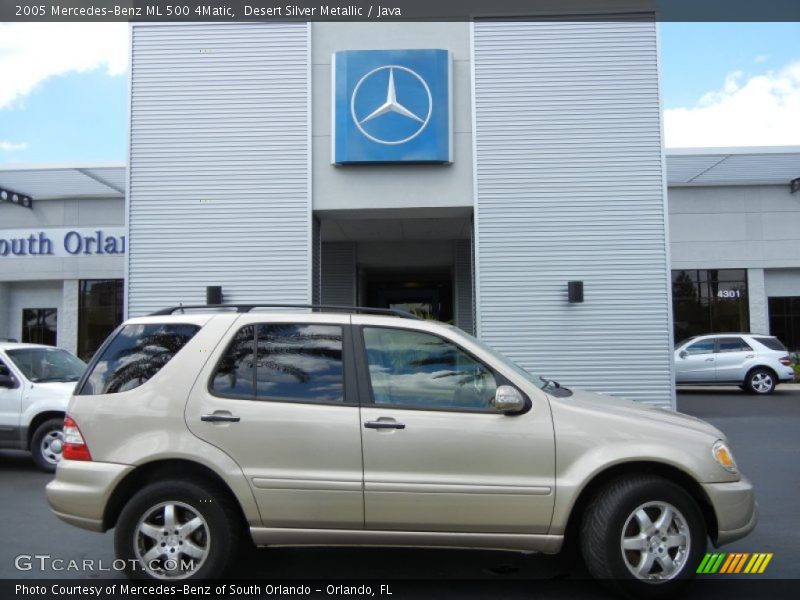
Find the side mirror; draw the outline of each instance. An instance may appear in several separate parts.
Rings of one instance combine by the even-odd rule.
[[[680,352],[679,355],[680,358],[685,359],[688,355],[688,353],[684,350]]]
[[[10,375],[0,374],[0,388],[12,389],[16,387],[16,382]]]
[[[497,388],[495,396],[490,404],[497,410],[505,414],[521,412],[525,407],[525,400],[523,396],[517,389],[512,386],[506,385],[502,385]]]

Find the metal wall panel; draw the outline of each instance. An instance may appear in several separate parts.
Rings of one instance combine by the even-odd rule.
[[[130,233],[128,311],[133,317],[171,304],[204,302],[207,285],[222,285],[225,302],[309,302],[311,298],[311,234],[308,25],[301,23],[135,24],[132,29],[129,213]]]
[[[460,239],[454,241],[454,291],[455,325],[470,334],[474,334],[473,274],[472,255],[472,239]]]
[[[352,242],[322,242],[321,247],[321,266],[322,270],[321,285],[321,295],[323,304],[350,306],[358,304],[356,297],[356,244]]]
[[[476,137],[476,241],[478,322],[481,338],[533,371],[582,388],[612,393],[654,405],[674,406],[671,366],[671,318],[669,302],[665,191],[663,184],[656,27],[652,18],[619,17],[615,20],[476,22],[474,26],[474,69]],[[585,281],[585,303],[568,304],[567,281]]]

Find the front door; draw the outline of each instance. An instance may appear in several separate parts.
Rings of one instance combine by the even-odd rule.
[[[387,530],[517,533],[545,533],[549,527],[554,501],[554,436],[549,407],[545,401],[534,402],[531,410],[519,416],[507,416],[494,411],[489,404],[497,386],[508,382],[502,376],[451,340],[419,330],[371,325],[368,317],[352,317],[364,326],[353,331],[357,344],[362,343],[359,380],[362,403],[361,414],[364,462],[365,528]]]
[[[19,377],[14,375],[2,359],[0,359],[0,375],[13,378],[13,382],[9,387],[0,386],[0,447],[16,446],[20,440],[20,432],[19,434],[21,403],[23,388]]]
[[[706,339],[691,344],[682,351],[676,359],[676,378],[678,383],[711,383],[716,380],[715,365],[715,343],[713,339]]]
[[[358,403],[346,349],[350,339],[348,315],[307,315],[302,322],[277,320],[266,315],[248,314],[241,317],[231,330],[229,340],[218,349],[191,394],[186,411],[186,420],[193,433],[223,450],[237,462],[250,483],[265,527],[341,528],[363,528],[362,458]]]

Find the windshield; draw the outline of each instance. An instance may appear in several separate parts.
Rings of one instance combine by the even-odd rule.
[[[533,374],[519,366],[508,358],[461,329],[451,325],[447,326],[456,331],[461,335],[467,338],[496,359],[512,369],[521,376],[535,385],[543,389],[552,383],[548,380]]]
[[[79,380],[86,367],[85,363],[70,353],[56,348],[17,348],[6,352],[9,357],[26,378],[35,383],[52,382],[73,382]]]

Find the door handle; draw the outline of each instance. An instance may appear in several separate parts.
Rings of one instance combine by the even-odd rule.
[[[206,414],[201,416],[201,421],[208,422],[240,422],[240,417],[227,414]]]
[[[392,421],[382,421],[372,421],[364,423],[365,428],[374,429],[405,429],[406,425],[405,424]]]
[[[714,360],[714,358],[708,358],[704,360],[707,362],[713,362]]]
[[[754,358],[754,355],[753,354],[749,354],[745,356],[746,359],[750,359]]]

